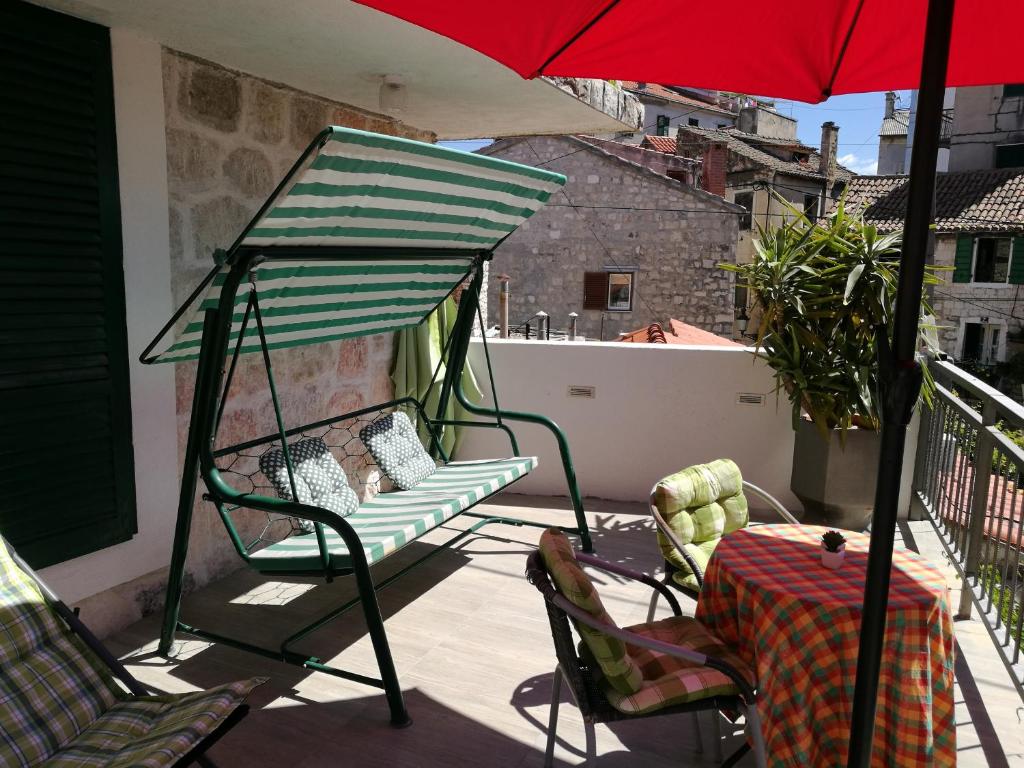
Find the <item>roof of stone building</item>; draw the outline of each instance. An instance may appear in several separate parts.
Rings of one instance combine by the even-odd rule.
[[[675,137],[654,135],[645,135],[641,143],[642,147],[648,148],[668,154],[675,154],[676,150],[676,141]]]
[[[884,137],[905,136],[908,134],[909,120],[910,111],[908,107],[904,109],[895,109],[892,116],[887,117],[883,117],[879,135]]]
[[[936,229],[940,232],[1024,232],[1024,168],[994,170],[979,170],[936,174]],[[848,182],[845,200],[848,209],[861,211],[866,219],[883,231],[894,231],[903,228],[908,188],[908,175],[889,175],[885,176],[855,176]]]
[[[622,334],[618,340],[622,342],[685,345],[720,346],[744,346],[737,342],[672,318],[669,321],[669,328],[665,328],[661,323],[653,323],[631,332]]]
[[[652,83],[640,83],[636,81],[622,81],[621,84],[624,89],[640,96],[645,96],[688,106],[701,110],[735,118],[735,113],[710,103],[692,97],[686,96],[666,86]]]
[[[689,185],[678,179],[665,175],[646,165],[636,162],[617,152],[620,145],[628,150],[638,150],[655,153],[656,150],[589,136],[560,135],[544,137],[548,139],[566,142],[577,147],[574,151],[565,153],[554,159],[576,155],[586,149],[592,153],[617,163],[624,164],[637,173],[648,175],[678,191],[682,191],[731,212],[743,212],[741,207],[699,187]],[[523,142],[530,143],[530,137],[506,137],[475,151],[479,154],[486,155],[500,154],[503,149]],[[551,166],[544,164],[545,170],[552,170]],[[537,164],[543,164],[539,156],[536,159]],[[684,162],[686,158],[678,158]]]
[[[822,179],[822,175],[819,170],[820,154],[817,150],[796,140],[767,137],[741,132],[733,128],[721,129],[709,129],[693,127],[682,127],[679,129],[712,140],[725,142],[729,150],[739,156],[772,170],[793,176]],[[781,159],[760,148],[763,144],[789,148],[808,156],[806,161]],[[837,164],[836,180],[846,181],[853,177],[853,172],[841,165]]]

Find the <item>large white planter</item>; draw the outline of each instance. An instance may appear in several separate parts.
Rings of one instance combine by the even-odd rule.
[[[847,431],[845,445],[841,445],[839,431],[833,429],[827,442],[812,422],[802,419],[795,437],[791,489],[804,506],[802,522],[862,532],[868,524],[873,508],[880,447],[880,432],[852,428]]]

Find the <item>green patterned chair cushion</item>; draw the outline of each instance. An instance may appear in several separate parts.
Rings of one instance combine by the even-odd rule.
[[[643,648],[631,648],[631,653],[642,674],[642,681],[638,690],[626,695],[608,681],[601,680],[602,689],[612,706],[626,714],[641,714],[705,698],[739,695],[739,691],[735,684],[722,672],[674,657]],[[747,665],[696,619],[683,616],[627,627],[628,631],[653,639],[715,657],[731,665],[753,683],[753,677]]]
[[[174,765],[222,721],[261,680],[252,680],[193,694],[158,697],[133,697],[116,683],[110,670],[56,614],[44,598],[34,581],[16,564],[0,538],[0,764],[6,768],[97,766],[159,768]]]
[[[545,566],[557,589],[565,598],[600,622],[617,626],[604,607],[594,585],[578,563],[568,538],[558,528],[550,528],[542,534],[539,547]],[[642,672],[624,643],[582,623],[573,622],[593,660],[600,667],[604,680],[622,695],[636,694],[642,685]]]
[[[207,690],[183,694],[133,698],[117,703],[69,743],[65,745],[45,763],[45,768],[164,768],[174,765],[220,725],[224,720],[262,680],[254,679],[227,684]]]
[[[70,631],[51,609],[33,580],[17,566],[0,539],[0,766],[31,766],[41,764],[62,745],[72,740],[116,702],[120,691],[111,680],[97,673],[103,667],[81,640]]]
[[[655,488],[654,505],[696,563],[703,571],[720,538],[726,534],[745,527],[749,522],[747,501],[742,491],[742,476],[736,464],[730,460],[720,459],[709,463],[693,466],[662,479]],[[662,555],[679,571],[672,577],[680,584],[693,590],[700,588],[697,579],[687,562],[677,551],[670,540],[659,530],[658,539]]]

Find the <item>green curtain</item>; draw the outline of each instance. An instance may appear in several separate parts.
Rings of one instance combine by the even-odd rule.
[[[427,391],[446,342],[454,329],[457,312],[456,302],[450,296],[423,322],[415,327],[397,332],[397,353],[391,376],[395,390],[395,398],[414,397],[422,403],[428,416],[432,417],[436,414],[446,363],[442,363],[432,387]],[[472,403],[479,403],[483,397],[467,359],[462,374],[462,389]],[[450,457],[454,457],[459,445],[463,429],[449,426],[442,429],[441,446]],[[445,419],[467,419],[469,415],[452,394],[444,415]],[[419,435],[425,446],[429,446],[429,436],[424,424],[418,424]],[[415,412],[410,408],[409,418],[418,423]]]

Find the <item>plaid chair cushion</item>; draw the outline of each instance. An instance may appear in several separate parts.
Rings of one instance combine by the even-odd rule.
[[[607,681],[602,680],[602,688],[611,705],[625,714],[645,714],[656,710],[706,698],[738,695],[739,690],[723,672],[643,648],[630,647],[630,653],[642,671],[642,684],[637,692],[625,695]],[[715,657],[728,663],[753,682],[753,677],[747,665],[696,619],[683,616],[627,627],[627,630],[650,638]]]
[[[51,610],[35,583],[16,564],[0,538],[0,766],[31,766],[40,764],[63,744],[73,739],[116,702],[121,689],[95,671],[103,668],[102,664]]]
[[[742,492],[742,476],[736,464],[730,460],[722,459],[687,468],[660,481],[656,487],[654,501],[657,508],[690,556],[704,569],[717,543],[723,535],[745,527],[749,522],[747,501]],[[659,546],[665,559],[681,572],[673,576],[680,584],[695,589],[699,587],[691,568],[660,529],[658,535]]]
[[[572,603],[603,623],[617,626],[604,607],[598,594],[591,581],[580,566],[568,538],[558,528],[550,528],[543,533],[540,540],[539,549],[546,568],[560,594]],[[604,679],[620,694],[627,695],[639,692],[642,681],[642,672],[624,643],[586,625],[573,622],[592,658],[601,669]]]
[[[44,768],[162,768],[173,765],[193,749],[220,725],[223,721],[263,679],[251,679],[220,686],[209,690],[184,694],[133,698],[118,703],[45,762]]]
[[[133,697],[118,685],[109,669],[53,611],[32,579],[17,566],[0,537],[0,767],[9,768],[100,766],[154,768],[173,765],[221,722],[261,680],[246,681],[192,694],[155,697]]]

